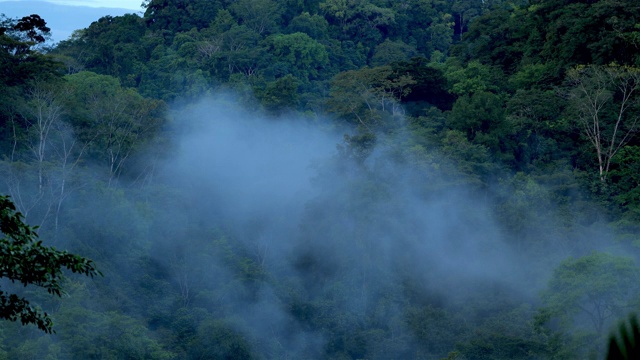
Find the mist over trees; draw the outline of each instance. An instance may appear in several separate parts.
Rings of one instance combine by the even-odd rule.
[[[63,299],[0,281],[0,288],[30,299],[49,315],[57,335],[44,334],[33,326],[0,321],[0,358],[289,359],[579,359],[604,357],[610,332],[639,306],[640,159],[638,70],[640,66],[640,6],[635,0],[405,0],[225,1],[147,0],[142,15],[106,16],[52,47],[44,46],[49,28],[30,13],[23,19],[0,18],[0,193],[9,195],[26,222],[37,227],[43,244],[91,258],[104,276],[91,279],[65,277]]]

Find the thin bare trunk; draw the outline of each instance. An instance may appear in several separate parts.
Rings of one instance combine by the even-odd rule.
[[[614,66],[601,67],[597,66],[575,68],[568,74],[574,88],[569,95],[574,107],[577,111],[578,122],[581,126],[584,134],[592,145],[596,153],[598,164],[600,182],[606,182],[610,168],[612,159],[636,134],[637,128],[638,116],[629,111],[630,107],[637,104],[638,100],[635,95],[637,88],[640,84],[639,70]],[[612,109],[616,109],[613,121],[604,113],[605,109]],[[620,102],[617,104],[611,104],[616,101]]]

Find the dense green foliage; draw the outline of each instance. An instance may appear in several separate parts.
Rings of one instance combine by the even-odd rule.
[[[7,322],[0,324],[0,357],[194,359],[305,358],[322,359],[580,359],[604,356],[610,328],[640,305],[638,262],[640,239],[640,123],[640,6],[636,0],[237,0],[147,0],[143,16],[103,17],[51,49],[41,47],[48,28],[36,17],[0,20],[0,191],[10,194],[23,216],[57,246],[96,259],[105,276],[94,281],[67,280],[65,301],[33,295],[52,312],[59,335],[49,336]],[[332,154],[313,157],[309,189],[295,182],[293,154],[304,153],[318,140],[296,126],[312,126],[318,134],[347,133],[332,145]],[[198,126],[227,116],[235,120],[209,134]],[[182,143],[177,140],[193,131],[206,133],[207,140]],[[229,149],[215,146],[232,140],[241,144]],[[215,107],[202,106],[217,94]]]

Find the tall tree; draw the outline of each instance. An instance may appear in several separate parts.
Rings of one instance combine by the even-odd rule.
[[[118,179],[123,170],[125,163],[137,148],[155,135],[160,126],[160,115],[163,110],[163,102],[156,100],[144,98],[133,89],[121,87],[117,79],[110,76],[97,74],[85,71],[65,77],[72,88],[69,104],[74,107],[78,116],[72,121],[78,135],[86,142],[91,144],[89,153],[107,166],[109,184]]]
[[[281,14],[283,13],[283,9],[278,2],[271,0],[235,0],[230,7],[230,8],[241,22],[241,24],[246,26],[260,35],[274,33],[278,27]]]
[[[144,0],[142,6],[146,8],[144,16],[145,21],[150,29],[157,31],[170,38],[175,34],[179,32],[188,31],[193,28],[201,29],[207,26],[221,7],[220,1],[210,0]]]
[[[373,2],[366,0],[327,0],[320,4],[320,9],[324,12],[329,23],[338,29],[340,40],[350,40],[359,42],[368,47],[373,47],[382,39],[387,30],[395,21],[395,14],[392,9],[382,6],[378,6]]]
[[[22,101],[18,104],[18,116],[11,120],[13,148],[6,160],[1,162],[8,191],[15,200],[20,211],[33,222],[41,226],[65,196],[64,186],[65,178],[58,175],[66,174],[64,168],[70,164],[71,147],[67,142],[69,135],[63,120],[65,112],[64,101],[66,90],[62,84],[39,81],[31,84],[25,89]],[[30,216],[33,209],[40,210],[35,219]]]
[[[606,182],[610,168],[612,159],[635,135],[640,115],[640,97],[638,93],[640,89],[640,69],[635,68],[612,65],[610,66],[582,66],[572,69],[568,74],[570,89],[568,94],[577,124],[581,127],[583,134],[591,144],[596,153],[599,177],[602,182]]]
[[[575,350],[577,354],[593,347],[604,347],[604,339],[605,332],[615,319],[625,315],[631,309],[639,293],[638,283],[639,269],[633,259],[600,252],[595,252],[577,259],[571,258],[564,261],[555,269],[546,289],[543,293],[543,300],[545,305],[540,311],[538,318],[541,324],[547,324],[552,320],[558,320],[559,329],[571,334],[577,325],[585,329],[592,328],[592,344],[581,343]]]
[[[416,83],[410,75],[395,73],[390,65],[381,67],[369,68],[344,72],[336,75],[332,81],[330,96],[328,103],[329,110],[345,118],[350,120],[369,131],[385,123],[385,117],[390,116],[394,117],[404,115],[404,111],[399,102],[411,92],[411,85]]]
[[[41,53],[39,47],[49,35],[49,30],[46,26],[46,22],[37,15],[32,15],[18,19],[9,19],[0,13],[0,133],[4,141],[2,150],[10,150],[13,144],[9,141],[13,121],[19,116],[22,93],[31,81],[46,81],[59,78],[56,65],[50,57]]]
[[[277,76],[282,76],[286,74],[290,74],[305,83],[319,76],[322,70],[328,63],[328,55],[324,46],[304,33],[298,32],[293,34],[281,35],[275,35],[270,38],[270,53],[274,55],[274,67],[280,67],[284,74],[274,74]]]

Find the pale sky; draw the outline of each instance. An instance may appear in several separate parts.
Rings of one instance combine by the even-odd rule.
[[[126,13],[136,13],[141,15],[144,9],[140,6],[144,0],[0,0],[0,14],[4,14],[10,18],[19,18],[33,13],[37,13],[47,22],[47,26],[51,28],[51,39],[52,43],[66,39],[71,35],[74,30],[86,28],[93,22],[104,16],[120,16]],[[72,6],[78,6],[77,11],[68,7],[60,8],[55,5]],[[50,4],[43,4],[44,1]]]
[[[64,5],[91,6],[89,7],[121,8],[128,9],[138,11],[142,11],[141,5],[143,1],[141,0],[43,0],[45,1],[57,4]],[[34,0],[0,0],[0,2],[9,1],[19,1],[27,3]]]
[[[96,7],[101,7],[122,8],[136,10],[141,10],[142,0],[45,0],[47,1],[63,5],[78,5]]]

